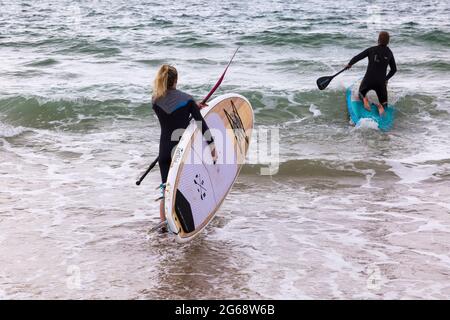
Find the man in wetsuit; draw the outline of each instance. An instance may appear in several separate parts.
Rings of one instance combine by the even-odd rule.
[[[388,105],[387,84],[389,79],[396,73],[397,69],[393,53],[388,46],[390,37],[388,32],[383,31],[379,33],[378,45],[365,50],[351,59],[345,69],[349,69],[357,62],[367,57],[369,61],[366,73],[360,85],[359,92],[363,100],[365,108],[370,111],[370,105],[367,96],[368,91],[373,90],[376,92],[379,102],[377,106],[380,115],[383,115],[385,109]],[[388,65],[390,69],[389,73],[386,75]]]

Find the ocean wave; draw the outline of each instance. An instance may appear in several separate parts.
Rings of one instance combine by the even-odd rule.
[[[138,119],[144,116],[150,116],[150,112],[151,108],[149,104],[132,103],[131,101],[118,99],[102,101],[87,99],[65,100],[56,100],[44,99],[40,97],[25,97],[20,96],[0,99],[0,118],[4,121],[15,126],[19,126],[44,129],[81,130],[96,128],[99,121],[118,119],[116,118]]]
[[[306,122],[311,121],[315,123],[330,123],[337,119],[346,120],[346,112],[345,90],[333,90],[321,91],[313,89],[293,92],[287,91],[274,92],[256,91],[237,91],[241,94],[248,98],[255,110],[257,122],[261,124],[275,124],[282,125],[293,120],[306,118]],[[316,110],[316,115],[318,115],[317,110],[320,110],[320,116],[315,116],[312,110]]]
[[[131,21],[125,21],[130,23],[130,24],[117,25],[107,26],[106,29],[109,30],[125,30],[125,31],[129,30],[133,31],[134,30],[140,30],[145,29],[149,27],[158,28],[168,28],[172,26],[174,26],[174,22],[169,20],[167,20],[160,18],[152,18],[151,21],[143,23],[132,23],[134,21],[130,20]]]
[[[30,40],[34,38],[27,34],[27,37],[23,39],[19,37],[20,40],[10,41],[4,41],[0,42],[0,47],[29,48],[35,48],[39,47],[48,48],[54,53],[59,54],[72,54],[76,53],[97,55],[103,57],[108,57],[117,55],[121,53],[121,50],[122,44],[110,39],[102,39],[98,40],[67,36],[68,37],[54,36],[50,36],[45,38],[39,39],[39,37],[43,37],[43,35],[36,35],[37,40]],[[48,61],[38,61],[36,66],[48,65],[55,64],[56,60],[48,59]]]
[[[25,64],[25,66],[30,67],[43,67],[55,65],[59,63],[56,59],[48,58],[46,59],[41,59]]]
[[[272,92],[260,90],[235,91],[250,100],[255,111],[256,123],[260,125],[274,125],[282,129],[288,129],[301,123],[304,131],[311,130],[317,131],[320,125],[321,130],[334,130],[348,128],[349,117],[346,103],[345,88],[338,88],[321,91],[314,89],[293,92],[289,91]],[[393,89],[389,94],[390,102],[396,106],[396,129],[401,130],[415,130],[416,126],[423,126],[425,121],[445,120],[449,113],[439,108],[439,103],[434,96]],[[431,115],[431,118],[424,119],[422,115],[424,112]]]
[[[184,63],[182,64],[190,64],[188,65],[196,64],[204,66],[205,65],[218,65],[221,63],[219,62],[214,60],[203,58],[198,58],[196,59],[173,59],[169,60],[173,63],[178,64]],[[135,60],[135,62],[143,64],[154,67],[156,66],[160,66],[163,64],[168,62],[168,59],[142,59],[138,60]]]
[[[158,40],[153,40],[148,42],[149,45],[156,46],[174,46],[180,48],[219,48],[224,47],[224,44],[218,41],[213,41],[203,36],[191,34],[189,35],[176,35],[166,36]]]
[[[104,57],[108,57],[115,56],[121,53],[121,49],[118,48],[122,46],[117,42],[110,39],[92,40],[80,39],[76,39],[76,41],[71,41],[62,49],[55,51],[57,53],[67,53],[71,54],[75,53],[88,54],[96,55]]]
[[[294,178],[321,178],[325,177],[332,178],[349,178],[364,179],[369,175],[374,177],[374,173],[379,177],[388,177],[395,178],[395,176],[390,170],[392,167],[381,161],[360,161],[348,162],[322,159],[298,159],[283,161],[278,164],[272,164],[272,168],[279,168],[273,172],[275,176],[288,176]],[[261,175],[265,169],[269,168],[269,164],[246,164],[242,169],[241,174],[246,175]]]
[[[427,32],[426,32],[414,37],[425,42],[442,45],[446,47],[450,46],[450,32],[448,32],[441,30],[435,30]]]
[[[156,67],[156,66],[160,66],[163,64],[167,63],[167,59],[142,59],[138,60],[135,60],[135,62],[149,66]]]
[[[152,115],[150,102],[136,102],[125,99],[98,100],[85,98],[71,99],[56,99],[34,96],[14,96],[0,99],[0,119],[15,126],[20,126],[33,128],[84,129],[97,126],[99,122],[107,120],[134,119],[139,120]],[[281,128],[289,128],[300,120],[307,128],[312,129],[317,126],[336,126],[344,128],[348,127],[348,116],[345,97],[345,88],[340,89],[321,91],[315,89],[292,92],[288,91],[247,90],[243,91],[225,86],[222,93],[233,92],[241,94],[249,99],[255,111],[257,124],[266,125],[275,125]],[[397,122],[417,123],[424,121],[420,115],[424,112],[429,114],[435,119],[441,119],[449,114],[439,109],[435,97],[427,95],[399,92],[390,95],[391,101],[397,106]],[[203,92],[210,88],[186,88],[191,92]]]
[[[249,35],[245,35],[240,38],[241,41],[256,44],[272,46],[293,46],[316,47],[326,46],[335,44],[339,45],[352,46],[362,40],[359,38],[354,36],[350,38],[344,34],[340,33],[298,32],[287,32],[283,30],[277,31],[272,31],[267,30]]]
[[[442,46],[448,48],[450,44],[450,32],[445,31],[436,29],[436,30],[429,31],[402,29],[400,32],[395,42],[401,43],[405,43],[414,45],[418,45],[427,44],[435,46]]]
[[[425,61],[404,62],[401,66],[403,71],[407,70],[413,72],[417,72],[417,68],[421,68],[430,70],[435,71],[450,71],[450,61],[448,61],[440,59]]]

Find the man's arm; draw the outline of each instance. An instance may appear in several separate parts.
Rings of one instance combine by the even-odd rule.
[[[347,66],[347,69],[351,68],[354,64],[363,59],[367,57],[368,57],[370,49],[369,47],[368,49],[367,49],[355,56],[351,59]]]
[[[393,55],[389,62],[390,71],[389,72],[386,78],[386,82],[387,81],[397,72],[397,68],[394,56]]]

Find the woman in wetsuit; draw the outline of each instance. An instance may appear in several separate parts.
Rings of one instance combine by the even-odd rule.
[[[161,176],[161,190],[163,194],[172,158],[172,154],[181,137],[184,130],[189,125],[191,115],[201,126],[203,135],[211,150],[211,157],[216,160],[216,153],[213,139],[206,123],[199,110],[207,105],[198,105],[191,96],[181,91],[176,89],[178,74],[176,68],[165,64],[159,70],[154,81],[154,85],[152,101],[153,109],[159,120],[161,128],[161,132],[159,150],[159,164]],[[160,215],[161,221],[165,221],[164,206],[164,198],[162,197],[160,205]],[[167,232],[167,228],[163,227],[160,231]]]
[[[383,31],[379,33],[378,45],[365,50],[351,59],[345,69],[349,69],[357,62],[367,57],[369,61],[366,73],[360,85],[359,92],[363,100],[365,108],[370,111],[369,101],[366,95],[368,91],[373,90],[376,92],[379,101],[378,110],[380,115],[384,115],[384,110],[388,105],[387,84],[389,79],[396,73],[397,69],[393,53],[388,46],[390,37],[388,32]],[[391,67],[389,72],[386,76],[387,66]]]

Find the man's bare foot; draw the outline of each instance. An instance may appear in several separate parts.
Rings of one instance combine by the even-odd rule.
[[[365,96],[363,100],[364,106],[364,107],[367,111],[371,111],[371,109],[368,98],[366,97]]]
[[[385,112],[384,107],[380,104],[378,104],[378,111],[380,116],[383,116]]]

